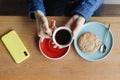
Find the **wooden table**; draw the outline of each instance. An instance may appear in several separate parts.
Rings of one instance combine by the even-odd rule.
[[[36,25],[35,21],[30,19],[31,18],[20,16],[0,16],[0,36],[1,36],[10,30],[13,29],[16,31],[26,47],[30,53],[30,57],[26,60],[23,62],[19,64],[16,64],[3,44],[1,40],[0,41],[0,80],[81,80],[114,80],[119,80],[120,78],[120,33],[120,17],[94,17],[89,20],[92,21],[97,21],[101,22],[105,24],[111,24],[111,30],[114,36],[114,45],[112,50],[109,56],[103,60],[96,62],[90,62],[83,59],[77,54],[73,46],[73,44],[68,54],[68,55],[63,58],[62,59],[53,61],[54,60],[50,60],[44,57],[39,50],[38,45],[38,39],[36,35]],[[67,17],[48,17],[49,20],[52,19],[52,18],[57,20],[57,25],[60,26],[65,24],[69,18]]]

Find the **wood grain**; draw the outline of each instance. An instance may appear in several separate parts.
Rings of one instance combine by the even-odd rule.
[[[113,17],[117,16],[120,16],[120,12],[119,7],[120,9],[120,4],[104,4],[103,7],[102,12],[102,16],[115,16]]]
[[[30,53],[30,58],[19,64],[16,64],[13,60],[9,54],[9,53],[3,44],[1,40],[0,41],[0,80],[77,80],[111,80],[116,79],[114,80],[119,80],[120,76],[120,38],[119,40],[120,34],[120,17],[93,17],[89,20],[92,21],[98,21],[103,23],[107,25],[108,24],[110,23],[111,25],[111,30],[113,34],[114,38],[114,45],[112,50],[109,56],[103,60],[96,62],[90,62],[83,59],[79,56],[78,55],[75,50],[73,44],[72,45],[70,50],[68,54],[63,58],[62,59],[53,61],[54,60],[50,60],[44,57],[39,50],[38,46],[38,42],[39,38],[36,35],[36,25],[35,21],[23,16],[0,16],[0,36],[1,36],[10,30],[13,29],[17,32],[24,44]],[[48,17],[49,22],[52,18],[53,18],[57,20],[57,24],[58,26],[63,25],[66,23],[69,18],[67,17]]]

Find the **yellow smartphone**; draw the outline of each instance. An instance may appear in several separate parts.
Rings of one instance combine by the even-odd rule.
[[[29,57],[30,55],[28,51],[21,40],[17,34],[14,30],[13,30],[9,32],[4,35],[3,35],[1,39],[2,39],[2,41],[8,50],[15,61],[16,63],[20,63]]]

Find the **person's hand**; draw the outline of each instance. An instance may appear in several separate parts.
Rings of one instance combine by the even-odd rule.
[[[70,27],[73,33],[73,38],[78,35],[79,31],[80,31],[81,27],[84,23],[85,22],[85,18],[82,16],[75,14],[77,15],[73,15],[66,24],[65,26],[69,27],[69,29]]]
[[[49,28],[49,24],[47,19],[45,15],[39,10],[38,10],[34,12],[35,14],[36,21],[37,25],[38,36],[42,38],[50,38],[52,34],[52,30]]]

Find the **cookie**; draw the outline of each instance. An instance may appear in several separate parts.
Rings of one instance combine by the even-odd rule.
[[[83,33],[80,37],[78,41],[78,44],[81,50],[86,53],[91,53],[95,52],[99,49],[100,45],[100,41],[98,37],[94,34],[90,32],[86,32],[84,33]]]

